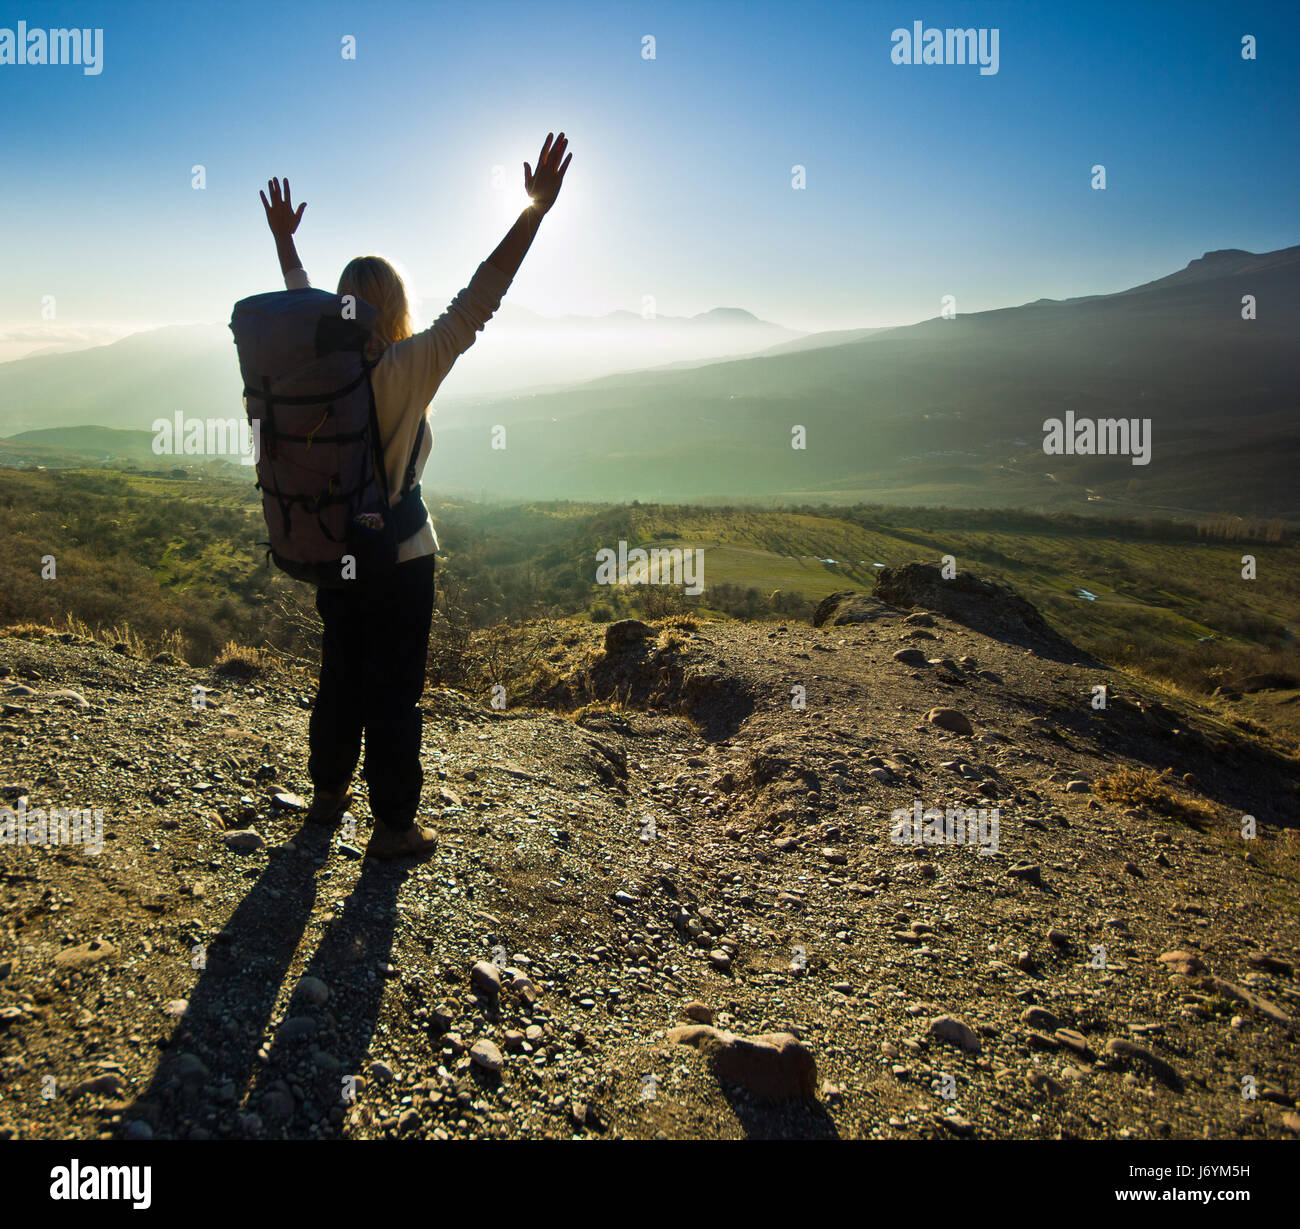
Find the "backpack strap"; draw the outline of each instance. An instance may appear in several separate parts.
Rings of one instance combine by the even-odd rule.
[[[385,503],[388,508],[396,540],[402,542],[417,532],[428,519],[428,512],[422,500],[419,486],[415,481],[418,456],[426,424],[423,415],[418,428],[411,456],[408,462],[400,495],[396,503],[392,503],[379,429],[373,384],[369,374],[380,360],[368,361],[363,358],[363,367],[369,395],[369,415],[373,454]]]
[[[391,505],[391,497],[378,422],[373,383],[370,374],[379,361],[367,362],[363,355],[362,359],[363,371],[369,398],[369,416],[372,458],[384,499],[384,508]]]
[[[426,426],[426,418],[422,414],[405,474],[403,487],[401,492],[404,497],[416,486],[416,471],[419,454]]]

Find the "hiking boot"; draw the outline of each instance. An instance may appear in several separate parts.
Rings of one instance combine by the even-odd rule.
[[[378,823],[366,849],[367,855],[382,860],[391,860],[409,856],[421,858],[431,855],[437,849],[438,837],[434,830],[415,824],[405,829],[395,830]]]
[[[308,822],[319,825],[333,827],[339,824],[343,815],[353,801],[353,793],[346,788],[339,792],[317,791],[307,812],[306,818]]]

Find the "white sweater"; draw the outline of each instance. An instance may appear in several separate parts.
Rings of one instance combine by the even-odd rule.
[[[468,284],[429,328],[386,348],[371,375],[384,464],[393,503],[399,498],[417,430],[437,390],[459,356],[473,344],[476,335],[497,310],[513,278],[486,261],[481,263]],[[438,543],[431,519],[415,534],[398,545],[399,563],[437,552]],[[433,432],[427,425],[415,465],[417,483],[432,450]],[[311,286],[305,270],[299,267],[284,274],[287,289],[301,289]]]

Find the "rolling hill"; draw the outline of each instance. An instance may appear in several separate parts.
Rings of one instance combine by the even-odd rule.
[[[440,417],[435,483],[448,489],[506,491],[522,496],[678,500],[712,496],[1058,507],[1083,503],[1189,512],[1224,511],[1295,518],[1300,508],[1292,476],[1300,454],[1293,418],[1300,398],[1300,246],[1273,253],[1211,252],[1167,278],[1115,294],[1033,304],[882,330],[844,344],[714,363],[686,370],[638,372],[606,377],[563,392],[493,401],[476,408],[472,427],[459,413]],[[1044,422],[1070,411],[1077,416],[1149,418],[1154,446],[1149,465],[1134,465],[1130,457],[1045,456]],[[488,433],[495,423],[509,427],[508,448],[492,452]],[[1255,296],[1257,319],[1242,319],[1242,295]],[[795,425],[806,428],[806,450],[790,447]]]
[[[764,323],[728,308],[686,321],[659,320],[662,335],[690,336],[696,346],[741,332],[766,353],[705,363],[679,354],[670,366],[617,373],[550,391],[471,398],[461,376],[492,366],[493,349],[507,342],[490,328],[453,374],[437,404],[437,446],[426,489],[538,499],[691,501],[703,498],[1074,508],[1100,505],[1109,512],[1232,513],[1297,519],[1300,503],[1292,477],[1300,455],[1294,420],[1300,393],[1300,246],[1275,252],[1211,251],[1169,276],[1113,294],[1035,303],[898,327],[775,340]],[[85,423],[144,428],[160,413],[230,416],[238,395],[231,350],[200,329],[178,328],[128,338],[109,347],[0,365],[0,420],[12,431]],[[1044,423],[1070,415],[1150,421],[1151,463],[1136,466],[1130,456],[1046,456]],[[540,351],[553,333],[625,359],[611,340],[645,323],[630,312],[597,323],[567,320],[530,329]],[[505,449],[491,446],[495,426],[507,427]],[[1243,296],[1254,297],[1255,319],[1243,319]],[[806,447],[791,447],[795,427],[804,428]]]

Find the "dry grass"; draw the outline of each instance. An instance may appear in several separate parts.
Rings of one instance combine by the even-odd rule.
[[[1148,768],[1122,767],[1100,779],[1093,785],[1093,792],[1104,800],[1118,806],[1144,808],[1181,821],[1201,830],[1216,816],[1213,808],[1198,800],[1177,794],[1169,786],[1173,771],[1167,768],[1158,773]]]
[[[612,719],[617,723],[626,723],[628,714],[638,711],[625,703],[625,698],[614,697],[610,699],[587,702],[573,709],[559,714],[565,719],[582,726],[587,719],[594,718]]]
[[[9,625],[0,629],[0,638],[33,639],[41,639],[55,636],[59,634],[54,627],[32,622],[24,622]]]
[[[213,673],[223,677],[238,680],[248,680],[258,676],[268,667],[270,660],[264,649],[239,644],[232,640],[227,642],[217,656],[213,664]]]
[[[14,623],[0,629],[0,636],[31,639],[57,638],[74,642],[89,642],[101,644],[129,657],[145,660],[164,653],[179,661],[184,661],[184,638],[178,630],[167,631],[157,636],[145,638],[123,622],[107,626],[91,626],[71,614],[65,614],[62,620],[47,624],[32,622]]]

